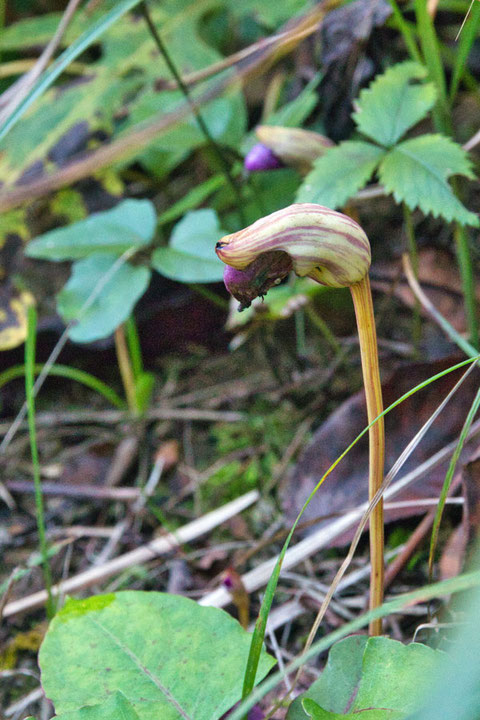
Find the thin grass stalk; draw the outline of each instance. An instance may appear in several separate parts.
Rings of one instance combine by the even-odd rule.
[[[414,275],[418,280],[419,261],[418,254],[418,250],[412,216],[411,212],[407,205],[403,202],[403,211],[408,247],[409,252]],[[418,357],[422,330],[421,326],[420,303],[416,297],[413,312],[413,318],[412,337],[415,353]]]
[[[107,399],[113,405],[121,410],[125,409],[125,401],[111,388],[102,381],[89,373],[66,365],[56,364],[49,369],[49,375],[56,377],[60,377],[75,381],[93,390]],[[25,365],[17,365],[6,370],[0,373],[0,389],[9,382],[25,375]],[[38,376],[43,372],[44,364],[35,363],[34,366],[34,373]]]
[[[378,358],[378,351],[372,298],[368,273],[361,281],[350,286],[356,316],[360,344],[361,358],[369,424],[383,412],[382,394]],[[373,609],[381,605],[383,601],[384,559],[384,534],[383,501],[381,498],[373,510],[370,520],[370,551],[371,563],[370,596],[369,607]],[[384,471],[385,441],[384,421],[382,416],[369,430],[369,500],[372,501],[382,484]],[[374,618],[369,628],[370,635],[382,634],[382,618]]]
[[[172,58],[165,43],[158,32],[149,12],[146,0],[140,4],[140,9],[143,15],[150,33],[162,57],[190,108],[192,113],[196,120],[198,125],[214,155],[218,161],[222,172],[236,199],[237,210],[240,221],[242,225],[246,225],[246,219],[243,207],[243,202],[240,191],[233,177],[229,166],[220,147],[212,135],[200,111],[194,102],[189,89],[185,83]]]
[[[477,305],[475,291],[475,283],[473,265],[470,248],[468,233],[465,227],[456,224],[454,231],[454,237],[464,299],[465,311],[470,342],[475,348],[479,348],[479,328],[477,312]]]
[[[428,576],[430,582],[433,575],[433,566],[438,539],[439,531],[448,494],[456,467],[471,426],[480,405],[480,389],[479,389],[470,408],[460,434],[459,440],[449,464],[442,488],[434,519],[430,543],[428,566]]]
[[[243,720],[251,708],[256,704],[269,692],[282,682],[284,677],[301,667],[311,658],[318,655],[346,636],[354,633],[376,620],[401,611],[415,604],[446,595],[465,591],[480,585],[480,571],[477,570],[401,595],[377,608],[373,609],[336,630],[313,644],[307,653],[294,660],[286,666],[284,672],[277,672],[270,676],[254,689],[249,697],[243,701],[229,716],[229,720]]]
[[[295,520],[281,550],[267,585],[255,626],[245,672],[242,694],[243,699],[250,695],[253,689],[268,618],[285,555],[294,533],[304,512],[319,489],[327,478],[356,444],[370,429],[377,420],[376,417],[371,424],[367,425],[331,465],[320,479],[307,498]],[[475,361],[480,359],[480,355],[463,361],[427,379],[410,390],[399,398],[381,413],[380,419],[414,394],[442,377]],[[303,663],[299,663],[296,667],[300,667]]]
[[[328,607],[339,585],[353,558],[367,522],[380,497],[384,495],[399,472],[445,407],[475,367],[473,362],[448,394],[402,452],[386,475],[381,487],[369,504],[356,529],[347,554],[333,580],[323,601],[309,634],[303,653],[307,653],[313,642],[316,634]],[[293,686],[297,685],[302,670],[298,670]],[[470,428],[470,424],[465,434],[468,435]]]
[[[397,25],[397,28],[402,35],[406,46],[412,59],[418,63],[422,63],[421,55],[416,43],[414,33],[411,27],[404,18],[402,13],[396,1],[397,0],[388,0],[393,12],[393,18]]]
[[[52,578],[48,555],[48,546],[46,534],[43,497],[41,485],[40,465],[37,441],[35,419],[34,369],[35,363],[37,316],[35,307],[31,305],[28,309],[27,318],[27,335],[25,347],[25,382],[29,436],[33,470],[33,478],[35,490],[35,499],[36,517],[39,540],[39,547],[42,560],[42,566],[44,581],[48,596],[46,609],[48,618],[53,618],[55,611],[55,605],[52,594]]]

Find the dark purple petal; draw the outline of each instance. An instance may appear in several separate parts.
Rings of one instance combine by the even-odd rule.
[[[277,284],[286,277],[292,268],[292,260],[286,253],[277,251],[262,253],[243,270],[238,270],[227,265],[224,271],[224,283],[229,293],[241,303],[240,311],[247,308],[256,297],[263,296],[272,286]]]
[[[244,166],[245,170],[252,172],[269,170],[284,167],[284,165],[281,161],[268,147],[261,143],[258,143],[252,147],[246,156],[244,162]]]

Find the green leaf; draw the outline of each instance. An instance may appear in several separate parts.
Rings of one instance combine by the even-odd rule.
[[[363,636],[354,636],[345,639],[332,647],[326,668],[318,680],[302,695],[293,702],[287,714],[287,720],[305,720],[306,716],[318,720],[339,720],[344,717],[353,720],[361,715],[369,720],[396,720],[404,717],[420,707],[434,674],[445,663],[445,654],[415,642],[406,646],[399,642],[381,637],[367,638]]]
[[[381,182],[389,192],[393,193],[396,202],[405,202],[410,209],[420,208],[425,214],[431,213],[435,217],[439,216],[448,221],[456,220],[461,224],[476,226],[479,224],[477,216],[468,210],[456,197],[447,181],[450,176],[458,174],[473,178],[470,161],[466,152],[457,144],[443,135],[426,134],[400,143],[385,156],[379,167],[379,177]]]
[[[313,3],[312,0],[283,0],[280,2],[272,2],[272,0],[242,0],[242,3],[237,0],[227,0],[226,4],[236,16],[242,18],[248,15],[253,15],[257,21],[266,25],[271,28],[277,27],[281,23],[290,19],[298,12],[307,10]]]
[[[202,183],[196,185],[183,197],[159,216],[157,220],[158,225],[163,225],[174,220],[183,215],[188,211],[195,209],[198,205],[205,201],[209,196],[225,184],[225,178],[223,174],[217,174]]]
[[[250,636],[237,622],[221,609],[200,606],[188,598],[160,593],[128,591],[81,600],[69,600],[52,622],[39,653],[43,688],[63,720],[63,714],[103,703],[114,693],[121,692],[141,720],[179,720],[187,717],[196,720],[217,720],[240,699],[243,668],[247,658]],[[265,676],[275,661],[263,651],[260,664],[259,681]],[[67,715],[64,720],[83,720],[83,715]],[[92,714],[84,716],[91,720],[104,716]]]
[[[203,283],[221,281],[223,277],[224,264],[217,257],[215,253],[215,244],[225,233],[220,227],[216,212],[210,209],[202,209],[187,213],[183,219],[174,227],[168,247],[157,248],[152,257],[152,267],[166,277],[182,282],[191,283]]]
[[[311,113],[318,101],[318,95],[316,89],[323,76],[319,72],[305,87],[294,100],[284,105],[277,110],[266,119],[264,124],[288,127],[297,127],[301,125]]]
[[[381,75],[376,77],[367,89],[361,91],[357,104],[357,110],[352,114],[358,126],[358,130],[375,141],[390,148],[410,128],[423,119],[436,102],[436,91],[433,83],[412,83],[426,77],[427,71],[423,66],[412,61],[408,61],[393,66]]]
[[[69,337],[76,342],[89,342],[109,336],[116,328],[130,316],[136,303],[148,287],[151,273],[148,267],[134,266],[129,263],[118,264],[117,255],[103,253],[92,255],[73,264],[71,277],[57,297],[57,310],[66,323],[78,318],[79,322],[70,330]],[[90,297],[100,289],[98,295],[86,310],[81,311]],[[117,262],[118,268],[112,273],[112,267]],[[107,272],[112,274],[105,283]]]
[[[305,720],[306,716],[302,704],[303,699],[308,698],[329,712],[340,713],[348,707],[356,691],[361,678],[363,657],[364,652],[368,638],[363,635],[355,635],[343,639],[331,647],[326,666],[321,675],[310,687],[306,692],[296,698],[289,708],[287,715],[287,720]]]
[[[420,706],[427,692],[435,673],[443,664],[446,658],[445,654],[419,643],[405,645],[400,642],[382,637],[369,638],[363,657],[362,677],[352,710],[360,710],[371,707],[388,708],[407,713],[411,713]]]
[[[359,141],[346,141],[330,149],[321,157],[316,160],[312,170],[306,177],[299,189],[296,198],[297,202],[313,202],[332,208],[340,207],[367,182],[385,153],[383,149],[370,143]]]
[[[53,230],[32,241],[26,249],[26,256],[56,261],[73,260],[87,257],[94,252],[104,251],[119,255],[133,247],[143,247],[151,241],[155,230],[156,218],[154,206],[149,200],[126,199],[110,210],[93,214],[83,220],[63,228]]]
[[[361,712],[361,716],[357,712],[344,714],[334,713],[324,710],[316,703],[306,697],[302,703],[305,713],[304,718],[308,717],[314,720],[345,720],[346,718],[350,720],[365,720],[402,720],[406,715],[397,711],[386,709],[366,709]]]
[[[132,703],[130,703],[122,692],[116,691],[110,697],[100,704],[93,705],[54,716],[58,720],[140,720],[140,717],[133,707]]]

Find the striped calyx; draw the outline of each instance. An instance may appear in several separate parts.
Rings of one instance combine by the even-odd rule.
[[[367,236],[359,225],[348,216],[319,205],[306,203],[292,205],[263,218],[242,230],[222,238],[216,245],[216,252],[221,260],[235,269],[246,271],[257,258],[265,253],[286,253],[296,274],[302,277],[307,276],[326,286],[335,287],[346,287],[358,282],[367,274],[371,261],[370,246]],[[274,283],[270,272],[269,287]]]

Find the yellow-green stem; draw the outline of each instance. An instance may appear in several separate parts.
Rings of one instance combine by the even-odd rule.
[[[370,424],[383,410],[383,405],[379,369],[376,332],[369,278],[367,274],[361,281],[350,286],[357,321],[368,418]],[[381,499],[373,510],[370,519],[370,546],[371,568],[370,591],[370,610],[379,607],[383,601],[384,567],[384,540],[383,499]],[[369,429],[369,500],[372,500],[383,481],[385,447],[384,421],[382,417]],[[379,617],[370,622],[369,631],[371,635],[382,634],[382,622]]]
[[[133,414],[137,414],[138,410],[136,392],[136,385],[127,345],[124,326],[122,325],[116,329],[114,334],[116,353],[121,376],[129,409]]]

